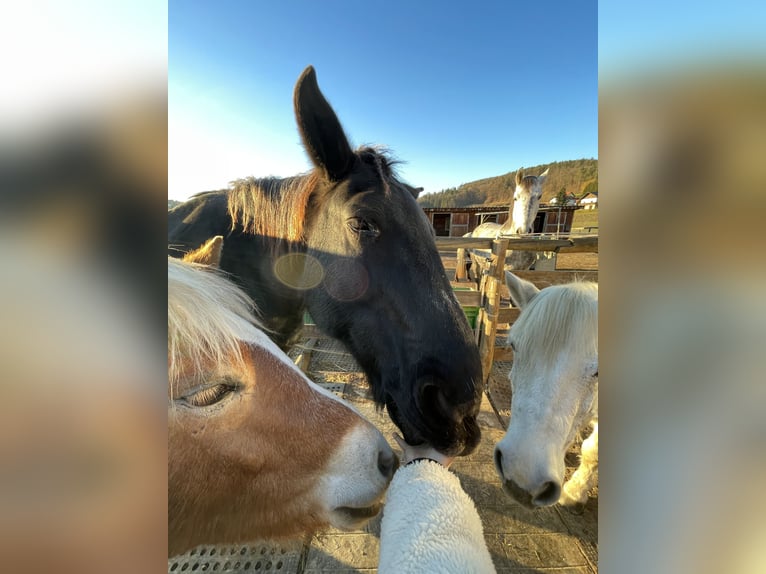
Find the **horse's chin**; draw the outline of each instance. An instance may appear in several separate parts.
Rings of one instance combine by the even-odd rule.
[[[502,487],[505,493],[520,505],[529,510],[534,510],[538,507],[532,503],[532,497],[528,492],[516,485],[514,481],[506,479],[502,480]]]
[[[445,455],[452,457],[461,457],[470,455],[479,445],[481,437],[481,432],[475,417],[466,417],[463,422],[466,431],[464,437],[454,437],[449,443],[445,443],[440,436],[429,439],[426,433],[422,432],[407,421],[400,411],[396,403],[390,395],[386,395],[386,407],[390,418],[399,429],[407,443],[413,446],[417,446],[426,443]]]
[[[344,530],[355,530],[362,527],[372,518],[378,515],[383,505],[380,501],[365,507],[339,507],[332,510],[330,520],[331,526]]]

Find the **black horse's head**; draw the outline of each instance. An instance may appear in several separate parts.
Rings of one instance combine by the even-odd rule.
[[[304,235],[310,280],[304,297],[313,319],[321,329],[344,342],[366,373],[377,403],[385,406],[409,444],[428,442],[440,451],[453,455],[468,455],[477,445],[481,435],[476,421],[481,395],[481,364],[472,331],[452,291],[435,244],[433,228],[415,199],[419,191],[399,181],[386,154],[368,146],[353,151],[335,113],[319,90],[313,67],[305,69],[296,85],[294,98],[295,112],[302,140],[315,168],[316,187],[309,200]]]

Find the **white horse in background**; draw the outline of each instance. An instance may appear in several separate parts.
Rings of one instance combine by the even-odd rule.
[[[495,448],[495,464],[505,491],[520,503],[530,508],[550,505],[557,503],[574,506],[583,505],[597,479],[598,453],[598,284],[589,282],[579,282],[548,287],[542,290],[506,271],[506,281],[514,304],[521,308],[520,315],[511,328],[509,342],[514,351],[513,365],[510,374],[512,397],[510,424],[505,435]],[[581,446],[581,462],[571,479],[565,483],[565,455],[581,431],[590,425],[594,430]]]
[[[542,194],[542,186],[548,174],[548,169],[538,176],[530,175],[522,176],[522,168],[518,168],[515,177],[516,185],[508,219],[502,224],[491,222],[482,223],[471,232],[467,233],[462,237],[485,238],[497,238],[501,236],[529,234],[533,232],[533,224],[537,215]],[[535,253],[528,251],[509,251],[506,260],[506,266],[511,269],[520,270],[528,269],[535,263]],[[469,250],[471,261],[471,279],[478,281],[480,277],[480,271],[476,260],[476,256],[488,257],[488,252],[479,250]],[[462,279],[465,275],[465,249],[458,249],[457,254],[456,279]]]

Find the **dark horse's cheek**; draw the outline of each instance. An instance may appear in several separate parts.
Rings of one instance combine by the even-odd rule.
[[[369,285],[369,276],[367,270],[360,262],[340,257],[326,265],[323,285],[329,296],[340,302],[350,302],[360,299],[366,295]]]

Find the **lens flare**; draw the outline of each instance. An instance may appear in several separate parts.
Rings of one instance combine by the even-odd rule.
[[[347,259],[340,259],[330,263],[327,267],[327,273],[324,281],[324,285],[329,295],[339,301],[353,301],[362,297],[367,293],[369,285],[369,275],[365,267],[360,263],[356,261]]]
[[[285,285],[291,288],[299,290],[307,290],[317,287],[322,281],[325,275],[321,262],[311,255],[300,253],[292,253],[279,257],[274,264],[274,272],[276,277]]]

